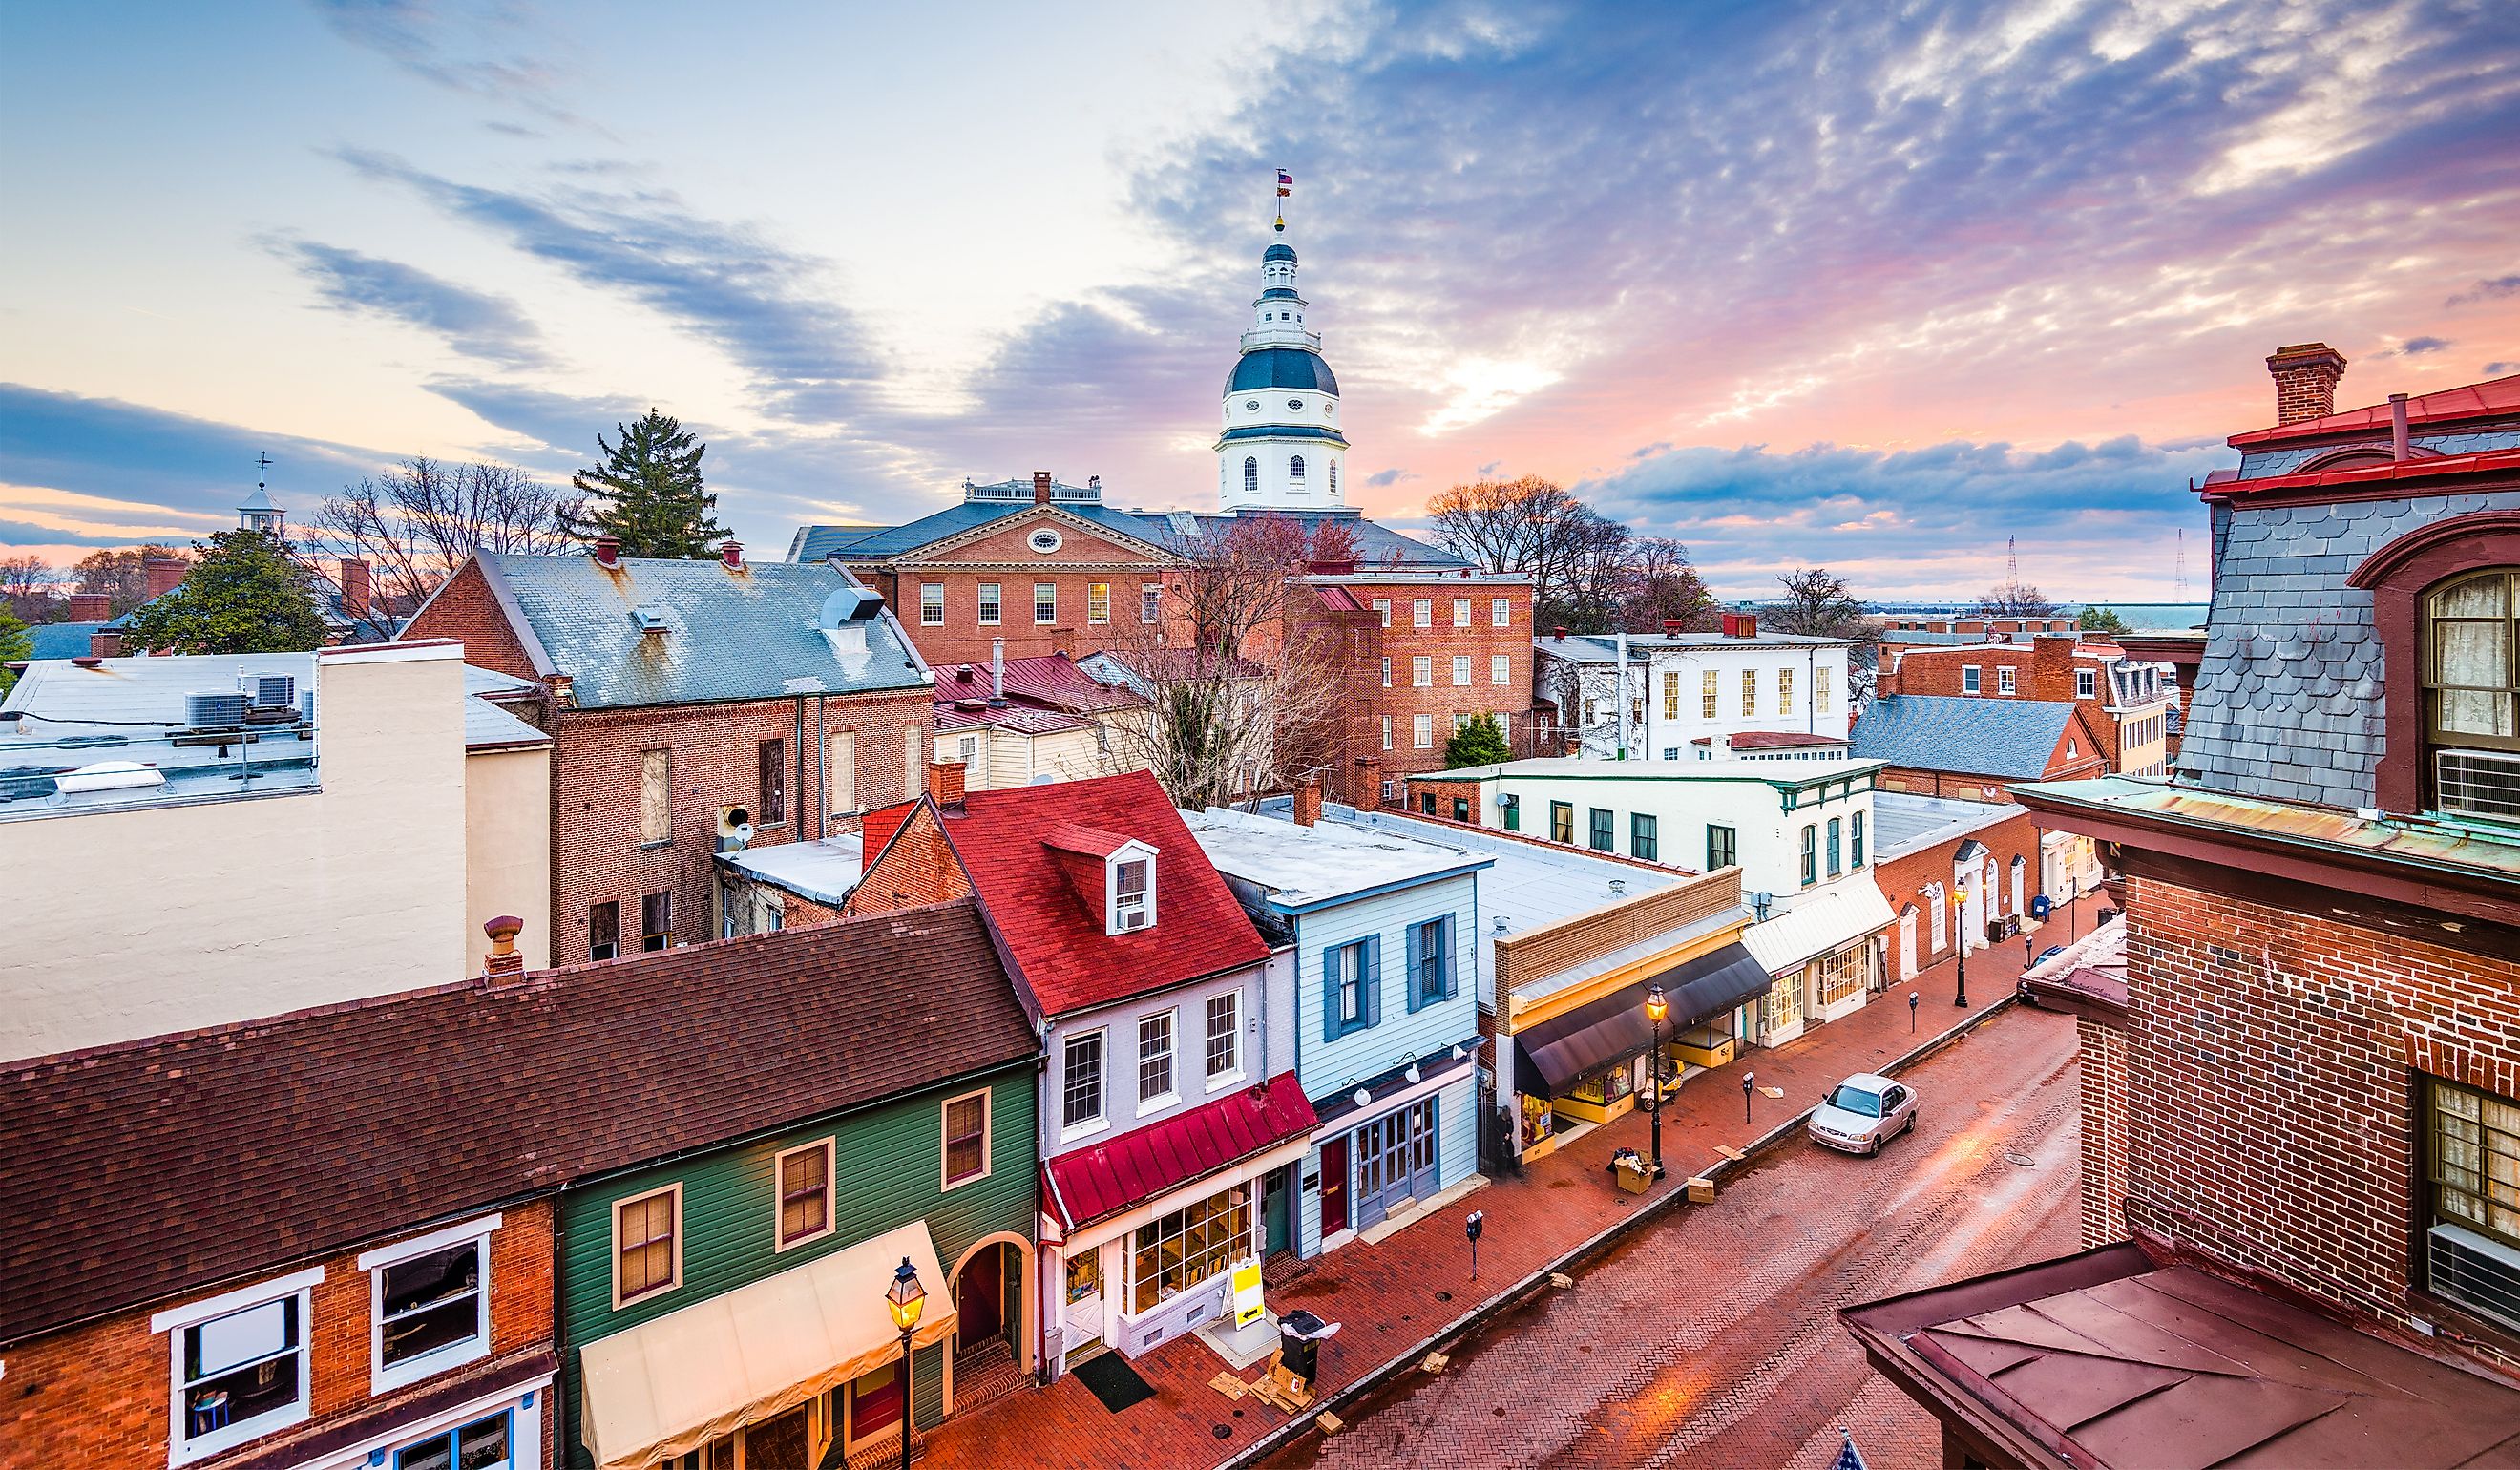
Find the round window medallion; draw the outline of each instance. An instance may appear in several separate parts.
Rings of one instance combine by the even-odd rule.
[[[1291,399],[1287,401],[1287,409],[1294,411],[1301,411],[1304,405],[1301,399]]]
[[[1028,538],[1028,546],[1037,553],[1046,555],[1057,552],[1064,542],[1058,530],[1045,527],[1033,531]]]
[[[1262,407],[1259,400],[1247,400],[1245,405],[1246,411],[1256,412]]]

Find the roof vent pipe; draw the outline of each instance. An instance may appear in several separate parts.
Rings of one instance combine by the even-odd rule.
[[[2392,431],[2392,457],[2394,462],[2403,462],[2410,458],[2409,424],[2407,392],[2389,394]]]
[[[1003,706],[1005,702],[1003,682],[1004,670],[1004,637],[995,637],[992,641],[992,689],[991,705]]]
[[[593,544],[593,558],[598,564],[608,568],[617,567],[619,563],[620,541],[616,536],[606,535],[597,537]]]

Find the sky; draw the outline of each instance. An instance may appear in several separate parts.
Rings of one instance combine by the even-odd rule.
[[[266,453],[273,495],[295,514],[406,455],[506,460],[557,481],[598,458],[596,436],[653,405],[699,432],[721,519],[760,555],[781,555],[801,521],[901,522],[952,503],[964,478],[1100,475],[1114,505],[1212,508],[1221,391],[1257,290],[1277,167],[1296,176],[1285,235],[1343,393],[1351,503],[1404,526],[1445,486],[1484,476],[1546,475],[1643,534],[1680,538],[1720,595],[1760,597],[1786,568],[1825,564],[1873,598],[1968,597],[2001,579],[2010,540],[2024,578],[2063,601],[2161,601],[2205,591],[2204,512],[2188,485],[2236,459],[2223,439],[2272,421],[2269,351],[2324,339],[2350,358],[2340,407],[2520,372],[2520,34],[2500,1],[2320,4],[2298,0],[1601,5],[656,4],[329,0],[217,5],[16,1],[0,7],[0,557],[190,539],[231,525]]]

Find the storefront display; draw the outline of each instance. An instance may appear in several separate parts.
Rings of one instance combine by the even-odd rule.
[[[1256,1250],[1251,1225],[1250,1190],[1246,1184],[1238,1185],[1138,1227],[1133,1238],[1130,1311],[1143,1314],[1166,1299],[1222,1273],[1234,1261]]]

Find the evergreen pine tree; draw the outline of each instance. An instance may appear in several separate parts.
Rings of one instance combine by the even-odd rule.
[[[18,619],[8,605],[0,602],[0,694],[7,694],[18,677],[5,667],[6,662],[30,658],[32,651],[31,640],[23,623]]]
[[[1446,770],[1457,770],[1507,762],[1512,759],[1509,747],[1494,716],[1482,713],[1474,716],[1459,731],[1449,736],[1445,749]]]
[[[699,464],[706,449],[673,418],[652,409],[635,424],[616,424],[618,443],[607,443],[599,431],[598,444],[606,462],[572,475],[572,483],[588,500],[581,511],[566,517],[565,526],[571,537],[590,541],[605,534],[619,538],[623,556],[699,559],[711,556],[728,532],[712,518],[716,497],[704,490]]]
[[[243,529],[215,533],[208,544],[195,543],[199,557],[176,589],[131,612],[122,631],[123,646],[129,650],[163,649],[185,654],[302,651],[323,646],[329,632],[310,586],[310,576],[270,534],[258,530]]]

